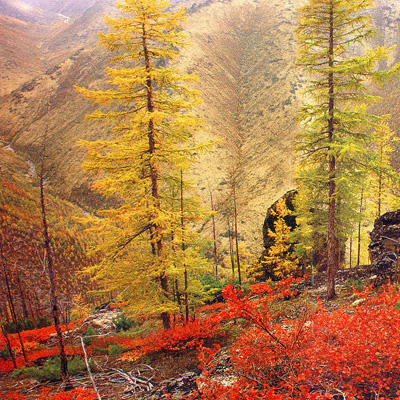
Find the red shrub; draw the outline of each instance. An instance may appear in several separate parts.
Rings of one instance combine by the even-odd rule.
[[[226,333],[219,328],[219,324],[222,318],[221,315],[212,315],[186,323],[177,323],[174,328],[167,330],[160,330],[143,338],[137,338],[131,345],[132,350],[124,355],[122,359],[129,360],[135,360],[140,357],[146,355],[160,352],[173,353],[178,353],[186,350],[199,348],[205,343],[214,341],[223,337]]]
[[[39,398],[42,400],[95,400],[97,397],[95,393],[91,390],[78,388],[72,390],[68,392],[58,392],[54,394],[51,393],[52,389],[43,389],[41,393]],[[5,394],[4,395],[0,393],[0,400],[26,400],[28,397],[21,395],[15,393]]]
[[[224,292],[228,309],[225,313],[226,318],[243,318],[250,323],[250,327],[244,330],[230,351],[230,371],[224,372],[232,375],[229,384],[222,384],[215,379],[212,357],[203,357],[203,363],[207,373],[201,392],[192,397],[206,399],[285,399],[289,397],[293,399],[317,399],[328,398],[367,399],[375,398],[388,399],[398,399],[400,376],[400,311],[393,307],[400,301],[400,294],[390,288],[356,308],[329,312],[321,308],[314,312],[305,312],[303,318],[275,321],[270,307],[275,301],[291,295],[290,289],[291,279],[287,279],[273,288],[268,285],[253,286],[249,295],[243,297],[231,286],[226,288]]]
[[[49,326],[38,329],[27,330],[20,333],[23,344],[24,343],[32,342],[39,343],[43,342],[49,339],[51,335],[56,333],[54,325]],[[12,346],[14,350],[19,351],[20,347],[18,336],[17,334],[9,334],[8,337]],[[63,332],[68,329],[72,329],[81,324],[83,320],[72,321],[67,327],[64,325],[60,327]],[[6,344],[4,337],[0,335],[0,348],[4,347]]]

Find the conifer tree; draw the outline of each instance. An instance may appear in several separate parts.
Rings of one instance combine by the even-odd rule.
[[[264,257],[256,264],[249,268],[249,275],[253,278],[257,280],[265,281],[269,279],[278,280],[288,276],[297,274],[299,271],[299,262],[297,256],[294,251],[294,246],[291,237],[294,226],[289,226],[288,221],[293,212],[286,205],[285,199],[280,198],[270,210],[270,218],[274,220],[272,229],[268,228],[267,234],[271,244],[265,252]]]
[[[291,228],[286,224],[285,217],[289,216],[291,212],[287,207],[283,198],[278,200],[275,213],[277,217],[276,221],[274,223],[274,231],[270,230],[269,235],[274,239],[274,243],[269,250],[263,261],[263,265],[267,270],[271,270],[273,276],[280,279],[297,272],[299,268],[299,264],[297,259],[293,252],[293,246],[290,239]]]
[[[299,56],[296,64],[311,77],[307,93],[312,101],[303,107],[301,116],[302,127],[298,144],[298,177],[308,193],[305,209],[314,211],[312,218],[326,237],[327,249],[328,286],[327,295],[329,299],[335,297],[335,277],[339,258],[338,254],[355,213],[355,196],[351,195],[355,186],[360,183],[369,165],[369,154],[365,147],[373,140],[372,129],[378,122],[379,118],[367,113],[366,105],[379,99],[366,93],[366,81],[382,81],[395,71],[379,71],[375,69],[378,61],[387,58],[388,50],[382,47],[367,51],[365,56],[350,57],[350,52],[376,34],[365,11],[374,4],[372,0],[309,0],[308,4],[299,10],[299,22],[297,30],[297,38],[299,45]]]
[[[111,110],[94,112],[89,118],[112,122],[114,126],[111,139],[81,142],[88,150],[86,169],[98,173],[100,177],[94,185],[95,189],[114,198],[117,207],[102,212],[96,227],[105,234],[104,245],[97,249],[104,254],[103,261],[94,268],[95,276],[117,292],[123,292],[135,299],[136,313],[161,314],[164,328],[170,328],[169,313],[175,310],[171,293],[170,274],[176,274],[176,259],[183,234],[188,235],[189,229],[180,230],[182,213],[174,207],[171,199],[172,187],[180,187],[180,171],[189,169],[196,153],[209,147],[205,144],[194,146],[193,136],[202,122],[190,110],[200,102],[198,92],[189,88],[187,84],[195,80],[195,76],[181,73],[173,65],[183,47],[187,44],[182,27],[184,19],[184,8],[174,12],[170,11],[171,5],[167,0],[126,0],[115,5],[121,12],[120,19],[105,18],[111,32],[100,34],[101,45],[115,55],[112,60],[120,67],[106,69],[113,89],[103,91],[78,88],[81,93],[98,103],[112,106]],[[192,264],[186,259],[185,267]]]
[[[372,149],[376,155],[377,163],[376,167],[370,177],[369,194],[375,205],[375,210],[374,217],[376,218],[386,211],[385,207],[393,202],[391,190],[396,179],[396,175],[391,165],[390,157],[394,150],[394,144],[400,140],[397,136],[395,132],[391,131],[387,123],[381,123],[376,129],[374,134],[376,139]]]

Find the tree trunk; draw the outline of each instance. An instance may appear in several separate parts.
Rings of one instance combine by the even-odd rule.
[[[156,209],[161,210],[158,179],[158,168],[156,162],[151,158],[156,152],[156,136],[153,119],[151,116],[148,126],[148,139],[150,159],[149,164],[153,204]],[[144,23],[142,25],[142,41],[143,53],[147,75],[146,83],[147,97],[147,112],[151,114],[154,112],[153,91],[153,84],[150,73],[151,73],[151,68],[150,57],[148,48],[146,27]],[[161,228],[158,224],[154,224],[151,238],[153,250],[155,246],[156,256],[160,258],[163,248],[163,241]],[[168,278],[165,270],[160,274],[160,282],[163,294],[167,300],[169,295]],[[171,328],[170,319],[170,314],[165,310],[161,315],[164,329],[166,330]]]
[[[233,241],[231,225],[228,217],[228,228],[229,244],[230,256],[232,272],[232,276],[235,276],[235,265],[234,258],[233,245]]]
[[[360,201],[359,216],[358,228],[357,247],[357,266],[361,265],[360,264],[361,243],[361,219],[363,203],[363,195],[364,189],[362,188]]]
[[[27,307],[25,295],[22,285],[20,277],[19,268],[18,269],[16,276],[17,283],[19,292],[20,294],[21,306],[25,320],[29,319],[28,309]]]
[[[69,390],[73,389],[68,372],[68,363],[65,351],[60,321],[60,314],[55,278],[54,265],[50,242],[50,238],[48,230],[47,216],[44,189],[44,160],[45,142],[43,148],[41,172],[39,178],[40,188],[40,195],[42,219],[42,223],[44,242],[44,246],[47,262],[47,271],[50,287],[50,302],[51,314],[53,319],[56,332],[59,351],[59,355],[61,362],[61,376],[65,390]]]
[[[15,369],[17,369],[17,366],[14,354],[6,331],[4,328],[4,325],[2,325],[2,329],[1,327],[3,337],[4,337],[6,344],[6,346],[10,354],[14,368]]]
[[[349,259],[350,269],[352,269],[352,245],[353,239],[354,238],[350,237],[350,242],[349,255]]]
[[[216,231],[215,219],[214,212],[214,205],[212,192],[210,191],[211,208],[212,214],[212,218],[213,236],[214,250],[213,252],[215,268],[215,276],[217,279],[218,275],[218,263],[217,250]]]
[[[382,189],[383,181],[382,183],[383,178],[383,174],[381,169],[379,169],[378,178],[378,203],[377,214],[377,218],[379,218],[381,214],[382,194]],[[380,166],[382,166],[383,160],[383,145],[380,150]]]
[[[327,272],[328,276],[327,289],[327,299],[332,299],[336,297],[335,288],[335,277],[337,268],[335,255],[336,253],[335,247],[337,242],[335,229],[336,211],[336,157],[332,153],[329,157],[329,192],[328,196],[329,200],[328,221],[328,235],[327,258]],[[334,78],[332,70],[328,77],[329,99],[328,109],[329,115],[328,123],[329,141],[332,142],[334,135]],[[334,63],[334,32],[333,5],[331,1],[331,6],[329,18],[329,67],[333,69]]]
[[[238,277],[239,285],[243,284],[242,283],[241,276],[240,255],[239,253],[238,238],[237,217],[236,194],[236,184],[234,181],[233,190],[234,211],[234,216],[235,236],[236,253],[237,265]]]
[[[19,324],[17,318],[15,311],[14,304],[11,292],[6,266],[6,262],[4,257],[2,244],[0,241],[0,252],[4,275],[8,298],[12,319],[15,325],[20,345],[23,357],[26,364],[28,363],[23,342],[21,337]]]
[[[185,257],[184,253],[186,249],[185,239],[184,235],[185,233],[184,212],[183,189],[183,173],[181,169],[180,178],[180,198],[181,218],[182,240],[182,251],[183,255],[181,256]],[[185,293],[184,291],[185,307],[185,314],[186,322],[189,322],[189,314],[188,291],[188,273],[187,268],[185,262],[184,265],[184,287]]]

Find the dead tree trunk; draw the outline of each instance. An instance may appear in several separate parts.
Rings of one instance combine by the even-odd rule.
[[[48,228],[46,203],[45,196],[45,162],[46,152],[47,130],[47,124],[46,126],[43,139],[41,157],[41,162],[39,179],[40,197],[42,224],[42,230],[45,254],[44,260],[50,287],[50,304],[51,314],[53,319],[56,332],[59,351],[59,355],[61,363],[61,369],[60,371],[65,390],[69,390],[73,389],[68,372],[68,363],[63,340],[60,319],[60,311],[58,301],[58,297],[56,285],[54,264],[50,241],[50,237]],[[51,107],[51,102],[49,99],[48,106],[48,113]]]
[[[0,241],[0,249],[1,261],[3,269],[7,293],[8,300],[11,313],[12,319],[15,325],[20,345],[23,357],[26,364],[28,363],[22,339],[20,333],[20,329],[19,325],[15,311],[14,304],[11,292],[6,266],[6,262],[4,257],[2,244]]]
[[[213,245],[214,243],[213,253],[215,268],[215,277],[218,277],[218,263],[217,248],[216,231],[215,218],[214,213],[215,209],[214,204],[212,192],[210,190],[210,197],[211,205],[212,217],[213,237]]]

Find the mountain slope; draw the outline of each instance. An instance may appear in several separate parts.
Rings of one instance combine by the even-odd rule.
[[[236,176],[236,191],[238,202],[239,239],[255,254],[259,254],[262,246],[262,227],[267,207],[294,186],[292,175],[292,143],[297,128],[296,115],[302,100],[301,92],[306,79],[292,66],[296,55],[293,33],[296,23],[296,9],[302,4],[303,0],[237,0],[225,1],[210,0],[203,2],[187,3],[188,15],[186,30],[193,45],[183,51],[180,66],[185,70],[200,75],[198,87],[202,92],[204,101],[197,111],[206,121],[198,140],[210,139],[218,141],[212,154],[200,157],[193,175],[200,195],[206,204],[210,204],[210,192],[220,211],[217,217],[218,240],[223,247],[228,247],[227,219],[232,220],[231,192],[232,175]],[[104,15],[114,13],[111,0],[100,0],[87,3],[81,10],[78,2],[58,2],[50,11],[71,17],[69,24],[62,20],[53,25],[40,49],[45,57],[46,72],[25,83],[18,89],[0,98],[0,114],[3,140],[18,152],[36,163],[45,131],[47,138],[47,149],[51,163],[51,181],[61,195],[86,207],[99,205],[99,196],[89,192],[90,179],[81,168],[85,152],[75,144],[79,138],[90,139],[103,138],[110,134],[107,126],[84,121],[84,115],[92,110],[92,104],[75,92],[74,85],[92,88],[104,88],[106,79],[104,72],[108,62],[108,55],[97,45],[96,32],[106,29],[102,23]],[[380,0],[373,14],[383,35],[374,42],[391,45],[400,38],[399,14],[400,6],[392,0]],[[387,88],[384,109],[397,102]],[[42,6],[48,0],[30,0],[33,5]],[[204,225],[205,232],[211,232],[211,223]],[[398,50],[388,63],[392,64],[398,57]]]

